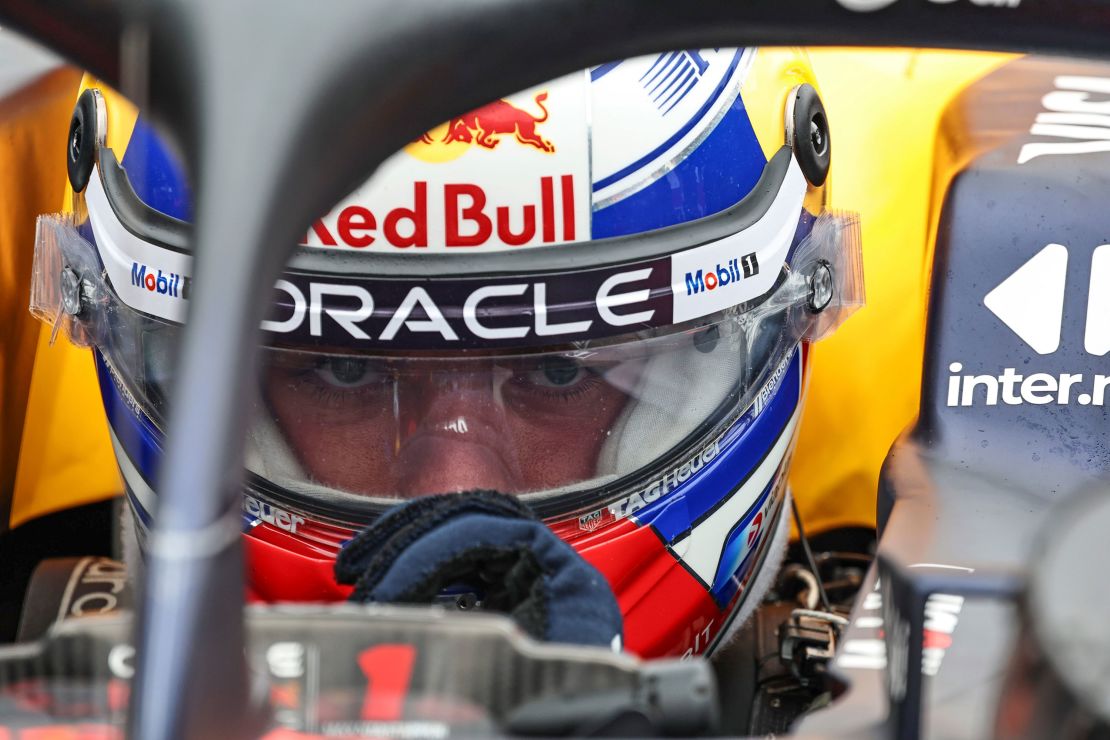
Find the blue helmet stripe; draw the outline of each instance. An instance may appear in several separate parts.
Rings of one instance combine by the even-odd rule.
[[[735,526],[726,539],[721,558],[711,591],[713,597],[722,608],[726,606],[739,589],[740,585],[754,561],[759,548],[757,541],[753,547],[748,548],[745,539],[746,531],[758,512],[762,510],[768,498],[779,483],[777,477],[767,485],[758,499]],[[773,528],[773,522],[764,521],[759,537],[767,536]]]
[[[633,518],[642,524],[653,526],[665,543],[669,544],[690,531],[692,527],[716,508],[746,481],[777,441],[799,405],[801,394],[801,349],[795,349],[790,365],[774,395],[760,413],[751,408],[728,430],[720,441],[721,453],[671,492],[635,513]]]
[[[708,113],[733,80],[733,75],[742,55],[743,49],[737,49],[728,70],[716,88],[696,114],[681,128],[661,145],[648,154],[617,172],[592,184],[595,192],[615,183],[649,163],[673,146],[700,122]]]
[[[590,72],[591,81],[597,81],[614,69],[622,62],[620,61],[615,61],[600,65],[591,69]]]
[[[147,532],[153,527],[153,520],[150,512],[147,512],[145,508],[133,492],[129,486],[125,486],[126,490],[126,495],[131,509],[138,518],[141,525]]]
[[[143,478],[153,489],[162,455],[161,436],[149,419],[135,410],[118,388],[101,354],[98,349],[94,354],[100,389],[109,424],[127,455]]]
[[[766,159],[756,137],[741,98],[737,98],[714,130],[675,168],[646,187],[592,214],[592,237],[601,238],[643,232],[705,217],[734,205],[752,190],[766,166]]]
[[[155,130],[140,116],[137,120],[130,140],[121,162],[138,197],[149,206],[162,213],[186,221],[191,219],[191,196],[182,166],[173,156]]]

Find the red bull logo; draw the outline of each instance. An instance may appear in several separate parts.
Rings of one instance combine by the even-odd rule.
[[[513,246],[570,242],[576,240],[575,187],[572,173],[540,177],[527,183],[521,182],[511,202],[499,197],[476,182],[431,183],[421,180],[411,183],[411,199],[389,208],[371,208],[358,203],[348,205],[313,223],[301,243],[330,247],[340,246],[361,249],[375,244],[400,248],[438,246],[453,247],[477,247],[490,243]]]
[[[546,91],[535,95],[534,102],[541,114],[536,115],[502,99],[453,119],[422,136],[408,148],[409,152],[423,159],[417,150],[420,146],[445,147],[462,150],[458,145],[474,145],[489,150],[495,149],[505,137],[511,137],[521,144],[533,147],[545,153],[555,153],[555,146],[537,132],[537,125],[546,121],[549,114],[544,102],[547,98]]]

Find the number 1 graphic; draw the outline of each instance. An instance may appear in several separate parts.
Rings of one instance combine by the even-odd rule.
[[[415,649],[412,645],[398,644],[386,644],[373,647],[363,651],[358,658],[358,663],[368,681],[361,714],[361,719],[368,720],[393,721],[401,718],[405,700],[411,679],[415,657]]]

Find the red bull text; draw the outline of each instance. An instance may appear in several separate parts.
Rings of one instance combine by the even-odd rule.
[[[495,202],[481,185],[473,183],[444,183],[435,195],[443,200],[443,239],[446,247],[477,247],[495,239],[507,245],[518,246],[530,243],[538,237],[542,244],[575,241],[574,175],[539,177],[538,192],[533,191],[533,202],[505,204]],[[368,247],[381,240],[395,248],[429,247],[429,183],[417,180],[413,185],[412,205],[402,205],[388,210],[382,220],[370,209],[361,205],[347,205],[332,218],[316,220],[302,243],[307,243],[309,235],[314,235],[324,247],[344,246],[359,249]],[[560,204],[556,205],[556,188]]]

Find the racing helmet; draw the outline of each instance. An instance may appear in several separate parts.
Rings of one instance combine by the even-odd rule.
[[[607,579],[623,612],[625,648],[644,656],[689,655],[711,651],[752,609],[789,536],[786,474],[804,393],[808,342],[829,332],[862,302],[857,221],[826,208],[831,150],[828,122],[807,59],[799,50],[688,49],[604,64],[529,89],[452,119],[410,142],[329,213],[310,225],[273,294],[247,441],[243,520],[250,593],[263,601],[340,600],[351,590],[335,581],[334,562],[344,543],[399,500],[485,488],[517,496]],[[89,78],[77,106],[67,144],[73,213],[40,219],[32,303],[39,316],[94,350],[101,389],[140,550],[156,509],[156,484],[177,336],[186,316],[191,284],[190,197],[186,176],[170,145],[131,104]]]

